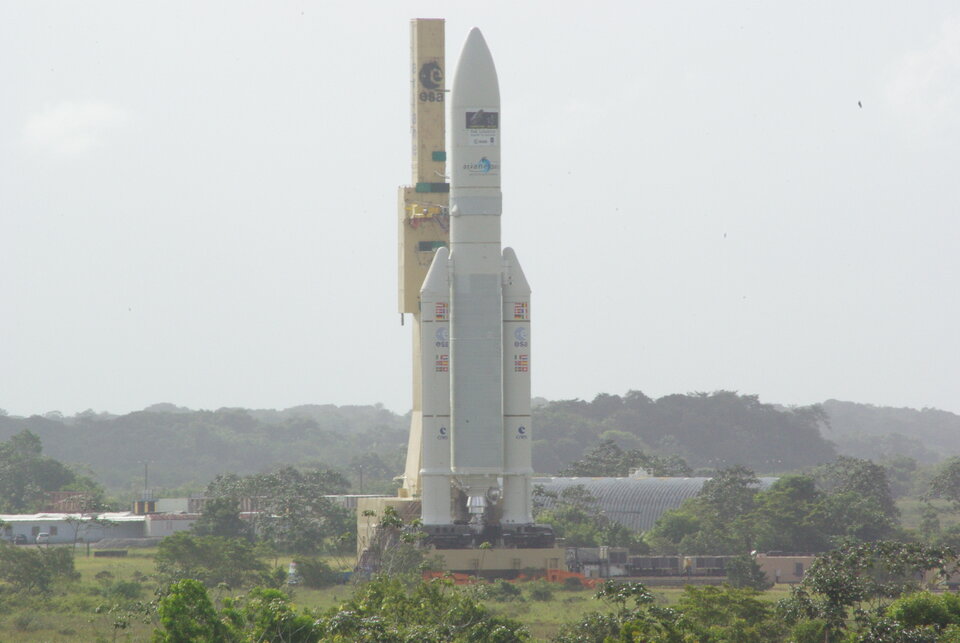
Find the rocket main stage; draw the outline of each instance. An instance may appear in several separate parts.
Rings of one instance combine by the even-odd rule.
[[[451,138],[449,212],[449,248],[437,248],[420,291],[419,348],[422,430],[420,444],[419,490],[426,541],[438,548],[463,548],[488,542],[496,546],[535,548],[555,545],[551,528],[533,523],[531,498],[530,365],[530,289],[512,248],[501,249],[501,113],[497,74],[491,54],[480,31],[474,27],[465,42],[455,71],[450,108]]]

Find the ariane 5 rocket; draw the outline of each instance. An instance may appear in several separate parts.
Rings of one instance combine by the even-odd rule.
[[[431,542],[440,547],[461,547],[485,541],[508,546],[545,547],[554,545],[551,529],[533,524],[530,478],[532,474],[530,385],[531,355],[530,320],[530,289],[513,249],[501,249],[501,116],[498,78],[492,57],[480,30],[473,28],[465,42],[455,72],[450,103],[450,244],[437,250],[420,292],[421,370],[423,429],[421,468],[422,522]]]

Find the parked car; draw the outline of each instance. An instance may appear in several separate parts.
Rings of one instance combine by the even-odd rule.
[[[49,542],[50,534],[46,532],[42,532],[37,534],[36,539],[36,544],[48,544]]]
[[[18,534],[14,537],[13,542],[14,544],[19,545],[28,544],[28,538],[23,534]]]

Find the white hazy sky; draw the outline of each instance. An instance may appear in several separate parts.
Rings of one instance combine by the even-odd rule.
[[[85,410],[125,412],[163,401],[199,408],[381,403],[403,413],[410,407],[410,326],[401,327],[396,309],[396,188],[409,181],[409,18],[446,17],[449,73],[470,26],[482,28],[498,67],[502,92],[504,243],[515,247],[534,290],[534,394],[555,400],[640,389],[650,395],[726,389],[759,395],[766,403],[805,404],[833,398],[895,406],[960,408],[960,7],[954,2],[415,2],[0,2],[0,406],[15,414]]]

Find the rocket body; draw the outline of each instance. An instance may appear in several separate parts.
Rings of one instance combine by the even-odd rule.
[[[421,468],[424,525],[460,524],[518,526],[532,523],[529,479],[532,473],[530,442],[530,290],[513,250],[501,248],[501,173],[500,100],[496,69],[480,30],[473,29],[466,40],[455,72],[450,103],[450,246],[437,251],[421,292],[424,436]]]

